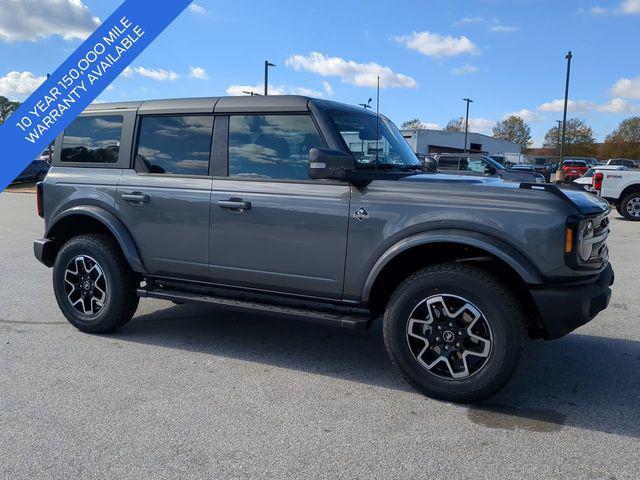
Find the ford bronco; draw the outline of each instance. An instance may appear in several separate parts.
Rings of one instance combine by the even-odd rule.
[[[608,306],[614,274],[608,260],[609,204],[594,196],[545,184],[508,182],[500,179],[427,172],[397,129],[386,117],[339,103],[297,96],[255,96],[150,101],[92,105],[56,139],[52,169],[36,191],[39,214],[45,218],[45,236],[34,244],[36,258],[53,269],[53,289],[62,314],[79,330],[92,333],[112,332],[126,324],[134,315],[140,297],[219,305],[249,311],[264,311],[353,328],[365,327],[382,317],[384,341],[391,359],[412,385],[428,396],[458,402],[476,402],[497,392],[513,374],[527,338],[557,339],[587,322]]]

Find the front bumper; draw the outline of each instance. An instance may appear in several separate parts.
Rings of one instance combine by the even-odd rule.
[[[548,285],[541,288],[532,289],[531,293],[539,311],[545,339],[555,339],[566,335],[577,328],[587,323],[608,306],[611,295],[610,287],[614,282],[614,273],[610,263],[598,277],[590,282],[577,285]]]
[[[52,267],[53,265],[55,256],[53,251],[54,247],[53,241],[45,238],[46,239],[39,239],[34,241],[34,254],[37,259],[47,267]]]

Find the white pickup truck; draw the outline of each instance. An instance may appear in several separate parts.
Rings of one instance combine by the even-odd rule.
[[[592,185],[599,195],[615,205],[618,212],[628,220],[636,221],[640,221],[640,169],[631,169],[626,171],[610,171],[602,170],[596,171],[593,176]]]

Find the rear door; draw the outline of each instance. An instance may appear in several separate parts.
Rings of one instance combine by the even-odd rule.
[[[214,281],[227,285],[329,298],[340,298],[342,294],[350,197],[350,186],[345,182],[321,181],[310,180],[307,173],[308,153],[311,148],[324,148],[324,143],[312,118],[306,114],[269,114],[265,115],[232,115],[224,118],[228,121],[228,148],[223,149],[224,175],[214,177],[211,207],[210,274]]]
[[[151,275],[206,279],[208,272],[209,215],[212,179],[209,173],[214,117],[210,114],[187,114],[178,113],[167,115],[147,115],[139,117],[137,141],[134,145],[134,167],[125,171],[119,183],[116,198],[116,206],[119,215],[133,236],[145,266]]]

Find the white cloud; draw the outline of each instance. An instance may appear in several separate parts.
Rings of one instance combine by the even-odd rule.
[[[358,63],[354,61],[349,61],[339,57],[329,57],[319,52],[312,52],[308,55],[291,55],[286,61],[286,65],[298,71],[305,70],[324,76],[339,76],[342,82],[361,87],[375,87],[379,75],[381,88],[396,87],[413,88],[417,86],[417,82],[411,77],[398,73],[393,72],[390,68],[374,62],[364,63]]]
[[[92,15],[88,7],[80,0],[0,0],[0,39],[8,42],[21,41],[33,41],[55,35],[62,36],[65,40],[80,39],[85,39],[99,26],[100,20]]]
[[[469,132],[475,132],[479,133],[488,134],[492,133],[492,129],[495,124],[493,120],[482,118],[469,118]]]
[[[625,0],[620,3],[619,9],[622,13],[631,14],[640,14],[640,0]]]
[[[461,25],[474,24],[483,23],[485,19],[481,17],[465,17],[455,23],[455,25]]]
[[[276,86],[269,84],[269,95],[297,95],[313,97],[323,97],[324,93],[323,92],[299,86],[286,86],[282,85]],[[252,85],[243,85],[235,84],[228,87],[226,91],[229,95],[238,96],[249,95],[245,92],[251,92],[262,95],[264,91],[264,84]]]
[[[465,65],[461,67],[454,68],[450,71],[455,75],[464,75],[476,73],[480,70],[478,67],[469,64],[465,64]]]
[[[631,104],[628,101],[621,98],[612,98],[608,103],[598,106],[597,110],[602,112],[619,113],[635,113],[640,112],[640,105]]]
[[[543,120],[546,118],[534,111],[527,109],[520,109],[522,110],[507,113],[503,116],[503,120],[511,116],[516,116],[522,118],[526,122],[533,122]]]
[[[326,93],[330,96],[334,95],[334,90],[330,83],[326,81],[323,81],[323,87]]]
[[[495,23],[491,26],[490,30],[493,32],[504,33],[511,33],[517,31],[518,31],[519,28],[515,26],[509,26],[503,25],[499,23]]]
[[[465,36],[457,37],[440,35],[440,34],[424,31],[422,32],[414,32],[410,35],[400,36],[393,38],[396,42],[427,56],[438,58],[454,56],[462,54],[477,54],[481,51],[475,44]]]
[[[46,76],[37,77],[31,72],[27,71],[21,72],[13,71],[2,77],[0,77],[0,96],[4,96],[12,100],[17,100],[21,101],[28,97],[34,91],[46,80]]]
[[[640,14],[640,0],[624,0],[619,3],[617,8],[611,9],[604,8],[599,6],[594,6],[589,9],[589,11],[592,15],[597,16],[608,14],[610,13],[615,14]],[[580,10],[584,11],[583,9]]]
[[[132,77],[135,75],[137,75],[159,81],[174,81],[181,77],[175,71],[160,69],[155,69],[143,67],[128,67],[124,69],[123,74],[126,77]]]
[[[626,78],[622,78],[615,83],[611,90],[612,96],[624,98],[635,99],[640,99],[640,76],[632,79]]]
[[[209,78],[209,76],[204,68],[198,67],[190,67],[190,71],[189,78],[204,80],[210,79]]]
[[[189,5],[188,10],[190,12],[196,14],[202,15],[206,15],[210,12],[209,11],[200,5],[194,2]]]
[[[595,105],[593,102],[582,100],[568,100],[568,112],[585,112],[594,109]],[[564,99],[557,99],[552,101],[541,104],[538,108],[538,110],[548,112],[562,112],[564,108]]]

